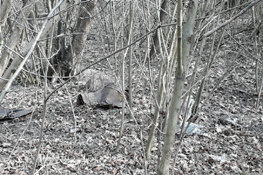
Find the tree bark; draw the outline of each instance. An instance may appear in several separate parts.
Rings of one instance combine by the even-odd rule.
[[[11,64],[5,72],[2,77],[5,79],[9,79],[12,75],[12,73],[16,70],[23,60],[20,56],[16,55],[15,54],[14,59]],[[55,17],[54,15],[54,21],[51,21],[49,20],[44,30],[41,35],[40,40],[47,36],[50,32],[50,31],[54,24],[56,24],[60,19],[60,15],[56,15]],[[29,51],[32,46],[33,42],[34,44],[35,39],[33,39],[28,43],[23,43],[27,45],[26,46],[22,48],[21,52],[21,56],[25,57]],[[0,92],[3,88],[7,83],[8,82],[0,78]],[[67,4],[65,1],[61,4],[60,9],[66,9],[67,5]],[[20,39],[20,34],[18,38]],[[30,11],[29,12],[30,14]]]
[[[6,46],[3,51],[0,60],[0,76],[2,76],[5,69],[10,59],[10,49],[13,50],[16,46],[19,43],[21,34],[24,28],[21,24],[24,24],[25,19],[23,18],[28,17],[33,7],[33,1],[31,0],[25,4],[23,9],[20,13],[20,14],[16,20],[16,23],[10,37],[7,41],[7,42]],[[0,12],[1,14],[1,18],[4,17],[6,17],[7,14],[2,13],[2,7]],[[9,6],[11,7],[11,4],[9,4],[8,3],[5,5]],[[5,3],[9,1],[5,1],[4,0],[4,5]],[[8,9],[9,8],[5,9],[8,10]],[[11,0],[10,2],[11,3]],[[1,26],[2,28],[2,25]]]
[[[11,1],[5,1],[2,3],[1,1],[0,4],[1,4],[0,9],[0,56],[2,52],[3,41],[4,35],[2,33],[2,29],[4,29],[7,18],[8,15],[11,9],[12,1],[14,0],[9,0]],[[4,66],[8,64],[4,61],[3,62],[0,58],[0,77],[2,73],[1,73],[3,69],[3,67],[6,67]]]
[[[90,30],[91,26],[91,20],[93,12],[94,12],[97,1],[98,0],[90,1],[82,0],[83,3],[80,6],[80,11],[78,19],[77,24],[74,31],[78,34],[74,35],[73,40],[71,45],[68,49],[66,53],[65,60],[69,66],[71,71],[73,71],[72,75],[73,74],[75,74],[77,64],[81,59],[83,55],[84,47],[87,39],[87,35]]]
[[[154,34],[153,39],[153,43],[150,50],[150,58],[154,57],[152,56],[157,52],[158,54],[159,50],[159,43],[158,38],[158,34],[157,30]],[[167,9],[167,5],[168,1],[166,0],[164,0],[161,5],[160,14],[160,23],[161,23],[165,20],[166,14],[165,10]]]
[[[178,0],[178,9],[177,11],[178,15],[177,19],[178,25],[178,29],[177,61],[177,66],[175,78],[175,82],[173,95],[171,105],[169,111],[169,115],[166,134],[164,142],[164,146],[162,152],[162,156],[159,169],[158,167],[158,175],[165,175],[169,174],[169,166],[172,149],[175,138],[175,133],[177,128],[177,124],[181,102],[182,89],[184,85],[185,79],[185,75],[187,71],[188,64],[188,60],[191,44],[192,39],[196,13],[198,4],[198,0],[191,0],[189,3],[189,10],[187,16],[187,20],[183,28],[183,34],[182,31],[182,26],[181,28],[182,20],[182,0]]]

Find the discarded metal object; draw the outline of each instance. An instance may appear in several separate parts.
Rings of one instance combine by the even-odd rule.
[[[239,126],[237,123],[237,118],[232,119],[232,118],[225,114],[221,114],[219,118],[219,122],[223,125],[227,125],[230,124],[235,126]]]
[[[113,83],[109,83],[111,84],[108,84],[101,89],[96,91],[97,92],[91,92],[89,93],[85,92],[78,95],[77,101],[77,105],[89,105],[105,107],[117,107],[121,108],[122,106],[122,100],[123,102],[122,94],[119,88]]]
[[[192,123],[191,122],[186,130],[186,136],[187,135],[201,135],[205,133],[208,133],[203,129],[205,129],[204,126],[198,124]],[[182,122],[179,122],[178,126],[177,127],[178,131],[180,130],[182,126]],[[184,131],[185,129],[188,124],[188,122],[186,122],[184,128],[183,127]]]
[[[0,121],[6,120],[10,120],[24,116],[25,116],[31,113],[31,111],[23,109],[11,109],[5,108],[0,106]]]

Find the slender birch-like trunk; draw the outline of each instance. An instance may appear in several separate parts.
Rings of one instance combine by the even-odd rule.
[[[188,10],[186,22],[182,27],[182,0],[179,0],[177,6],[177,36],[177,65],[175,77],[175,82],[172,100],[171,105],[169,110],[167,128],[166,134],[164,142],[164,146],[162,152],[162,156],[160,164],[157,174],[160,175],[165,175],[169,174],[169,167],[170,159],[172,151],[173,144],[175,140],[175,133],[176,131],[178,118],[180,114],[179,113],[181,102],[182,89],[183,89],[188,63],[188,59],[193,35],[193,31],[195,22],[195,18],[198,5],[198,0],[190,0]]]

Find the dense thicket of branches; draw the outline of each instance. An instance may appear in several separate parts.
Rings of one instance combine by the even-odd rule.
[[[146,70],[150,72],[148,76],[151,91],[153,108],[155,109],[148,141],[145,152],[149,160],[151,151],[157,129],[160,140],[175,134],[178,121],[180,118],[182,127],[187,123],[198,121],[198,113],[206,84],[206,80],[212,67],[220,52],[224,51],[224,42],[228,41],[237,46],[236,55],[243,55],[255,63],[255,92],[258,96],[257,107],[261,96],[263,79],[262,68],[262,33],[263,5],[260,0],[249,1],[245,0],[229,0],[225,1],[217,0],[202,0],[198,1],[188,0],[183,1],[161,0],[136,1],[132,2],[126,1],[88,1],[84,0],[68,1],[49,0],[41,1],[26,0],[22,1],[12,0],[2,0],[0,8],[0,91],[3,98],[13,81],[22,82],[29,84],[42,84],[45,78],[50,77],[52,85],[80,74],[85,69],[94,64],[105,61],[110,65],[107,69],[113,72],[118,80],[122,80],[123,96],[128,75],[126,68],[129,68],[129,87],[130,93],[140,85],[140,81]],[[166,140],[161,157],[172,150],[174,139]],[[103,52],[106,56],[102,58],[85,58],[86,51],[93,52]],[[98,38],[105,44],[99,49],[87,44],[88,40],[92,40]],[[249,31],[251,41],[236,41],[235,37]],[[160,114],[167,112],[165,122],[159,122]],[[165,171],[159,170],[159,174],[168,174],[170,169],[166,167]],[[131,74],[138,69],[142,69],[139,76]],[[249,28],[240,28],[243,23],[250,23]],[[158,71],[153,75],[151,71],[151,65]],[[170,153],[169,153],[164,164],[169,164]],[[132,109],[128,108],[130,115],[134,117]],[[180,141],[184,138],[185,133],[181,132]],[[177,98],[172,99],[172,91]],[[131,65],[126,66],[128,58]],[[175,120],[171,119],[174,114],[177,118]],[[132,95],[128,103],[132,104]],[[162,144],[159,144],[159,149],[162,150]],[[14,80],[18,74],[20,79]],[[226,73],[219,79],[223,80]],[[208,99],[213,90],[210,94],[206,94]],[[183,109],[181,104],[186,104]],[[135,81],[131,78],[139,78]],[[164,166],[162,161],[159,165]],[[188,65],[188,58],[191,65]],[[192,9],[198,10],[193,12]],[[189,108],[192,104],[193,108]]]

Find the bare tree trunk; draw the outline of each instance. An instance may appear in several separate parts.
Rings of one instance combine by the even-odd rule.
[[[128,42],[127,45],[130,45],[131,42],[132,42],[133,30],[134,11],[133,2],[130,2],[130,18],[128,38]],[[125,104],[123,100],[122,105],[122,110],[121,125],[120,129],[118,142],[117,145],[116,151],[119,152],[121,139],[123,134],[125,112],[124,110]],[[122,61],[122,90],[125,94],[125,59],[127,55],[129,49],[127,48],[124,53],[124,55]],[[130,115],[132,115],[132,109],[130,109]],[[131,46],[130,46],[130,50],[132,49]],[[131,56],[130,59],[132,59]],[[129,67],[130,69],[132,68],[130,67]],[[125,98],[125,96],[122,97]],[[132,98],[131,96],[130,98]],[[130,88],[131,90],[131,87]]]
[[[24,18],[28,16],[33,8],[33,5],[32,0],[28,0],[26,4],[24,4],[24,8],[23,8],[15,22],[14,29],[13,29],[10,37],[7,41],[6,47],[4,49],[0,59],[0,76],[2,76],[5,69],[9,61],[10,57],[10,50],[13,50],[17,45],[19,43],[21,34],[24,29],[24,27],[20,25],[25,23],[25,19]],[[11,7],[11,3],[6,5],[10,5]],[[6,2],[8,1],[3,1]],[[2,11],[2,8],[1,9]]]
[[[193,0],[189,2],[189,10],[187,16],[187,21],[183,27],[183,33],[182,30],[182,0],[178,0],[177,21],[178,33],[177,56],[177,67],[175,76],[176,76],[173,95],[171,105],[169,110],[167,128],[166,134],[164,142],[164,146],[162,152],[162,156],[159,169],[158,167],[158,175],[169,174],[169,164],[172,151],[172,147],[175,139],[175,133],[176,131],[180,108],[182,91],[184,85],[186,70],[187,72],[188,60],[191,44],[191,38],[193,37],[193,33],[195,18],[196,13],[198,4],[198,0]]]
[[[130,48],[129,53],[129,77],[128,81],[129,85],[129,105],[132,111],[132,100],[133,102],[132,93],[132,64],[133,56],[132,58],[133,54],[133,47],[131,44]],[[130,42],[131,43],[133,42],[133,28],[134,12],[134,2],[130,2],[130,24],[129,28]]]
[[[3,3],[1,3],[0,11],[0,15],[1,27],[4,26],[7,19],[8,13],[10,12],[11,8],[11,7],[13,0],[8,0],[10,1],[3,1]]]
[[[157,30],[154,34],[153,39],[153,43],[150,50],[150,58],[152,58],[154,54],[154,53],[159,51],[158,46],[159,46],[158,39],[158,34]],[[160,23],[162,23],[165,19],[166,14],[165,11],[167,8],[167,2],[169,1],[165,0],[164,0],[161,5],[160,14]]]
[[[75,73],[77,64],[81,59],[83,54],[84,47],[86,43],[87,37],[87,35],[91,27],[91,20],[93,12],[94,12],[97,0],[91,1],[82,0],[82,4],[80,6],[80,11],[78,19],[77,24],[74,31],[78,34],[74,35],[73,40],[71,46],[73,46],[68,48],[65,60],[70,67],[70,70],[74,72],[70,73],[73,75]]]
[[[80,6],[80,10],[78,19],[77,24],[74,31],[75,35],[74,36],[71,44],[66,51],[66,52],[62,51],[59,58],[62,63],[67,66],[62,67],[65,71],[67,75],[73,70],[74,70],[77,63],[82,57],[83,51],[85,45],[88,32],[90,30],[92,13],[95,8],[96,1],[87,1],[83,0]],[[3,71],[7,67],[2,65],[5,65],[0,62],[0,73],[2,73],[3,79],[0,79],[0,91],[6,85],[7,81],[3,80],[5,79],[9,79],[14,72],[20,64],[22,60],[21,56],[23,57],[27,54],[30,49],[34,39],[33,39],[28,43],[26,43],[26,47],[22,48],[20,56],[14,55],[14,59],[8,69],[7,69],[3,75]],[[20,40],[21,32],[22,34],[23,27],[17,26],[12,34],[10,39],[6,45],[10,49],[5,49],[2,54],[0,61],[4,61],[8,63],[9,59],[10,50],[14,49]],[[44,39],[50,32],[52,27],[58,23],[61,19],[61,15],[56,15],[53,17],[54,21],[49,21],[46,27],[41,36],[41,39]],[[28,1],[25,9],[24,16],[20,16],[18,19],[18,24],[23,24],[25,16],[30,14],[31,9],[30,11],[29,7],[32,8],[32,0]],[[62,10],[66,10],[68,5],[71,4],[66,1],[64,1],[60,8]],[[63,53],[66,55],[62,57]],[[61,49],[60,47],[56,49]]]
[[[9,79],[16,69],[17,71],[18,66],[19,66],[23,59],[22,60],[21,56],[25,57],[31,48],[33,43],[35,42],[35,41],[34,37],[29,43],[26,43],[26,46],[22,48],[20,56],[16,55],[13,57],[15,57],[11,64],[5,72],[2,77],[5,79]],[[50,33],[51,29],[55,23],[56,24],[59,21],[60,17],[60,15],[56,15],[55,17],[54,15],[54,20],[52,21],[48,21],[48,22],[44,30],[41,35],[40,39],[42,39],[48,35]],[[3,88],[7,83],[8,82],[0,78],[0,92]],[[61,4],[60,8],[62,9],[66,9],[67,5],[68,4],[65,1]],[[20,34],[18,37],[20,38]]]
[[[5,22],[6,24],[7,17],[11,9],[11,7],[13,0],[8,0],[10,1],[5,0],[7,1],[3,1],[3,3],[0,2],[0,29],[0,55],[1,53],[3,41],[3,37],[4,37],[2,33],[2,28],[6,27],[5,26]],[[1,71],[3,66],[1,65],[6,64],[0,60],[0,74],[1,76]]]

